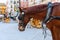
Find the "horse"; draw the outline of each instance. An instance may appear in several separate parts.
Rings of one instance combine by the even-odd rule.
[[[42,28],[45,29],[44,31],[46,30],[46,27],[51,31],[53,40],[60,40],[60,30],[59,32],[60,28],[60,3],[55,2],[57,3],[52,3],[52,7],[50,3],[50,5],[48,8],[48,4],[43,4],[30,7],[29,7],[22,9],[19,7],[21,13],[18,18],[19,20],[19,24],[18,27],[19,25],[18,29],[21,31],[24,31],[28,22],[30,21],[30,17],[31,18],[37,19],[42,21]],[[46,21],[46,19],[47,19],[47,20]],[[44,27],[45,25],[45,28]]]

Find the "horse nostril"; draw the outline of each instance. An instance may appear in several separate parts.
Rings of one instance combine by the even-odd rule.
[[[22,26],[18,26],[20,27],[18,28],[20,31],[24,31],[26,29]]]
[[[18,26],[20,27],[17,28],[21,31],[24,31],[25,29],[24,25],[22,21],[21,20]]]

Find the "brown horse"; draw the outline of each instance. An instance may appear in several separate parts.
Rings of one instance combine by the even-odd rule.
[[[22,9],[20,8],[19,8],[21,13],[19,17],[18,17],[20,22],[19,23],[19,27],[17,28],[21,31],[24,31],[26,26],[30,19],[30,18],[34,18],[39,20],[44,21],[44,19],[45,19],[48,8],[46,7],[49,5],[45,4],[42,4],[40,5],[29,7],[25,9],[20,10]],[[46,27],[49,28],[52,34],[53,40],[60,40],[60,3],[53,3],[52,6],[53,4],[52,8],[50,16],[49,14],[49,19],[46,23]]]

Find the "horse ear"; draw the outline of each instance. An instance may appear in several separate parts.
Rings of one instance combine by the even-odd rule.
[[[22,13],[22,10],[19,6],[20,13]]]

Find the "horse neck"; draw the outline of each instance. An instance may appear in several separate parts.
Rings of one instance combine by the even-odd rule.
[[[60,16],[60,3],[56,3],[54,4],[55,6],[53,7],[52,14],[54,16]]]

